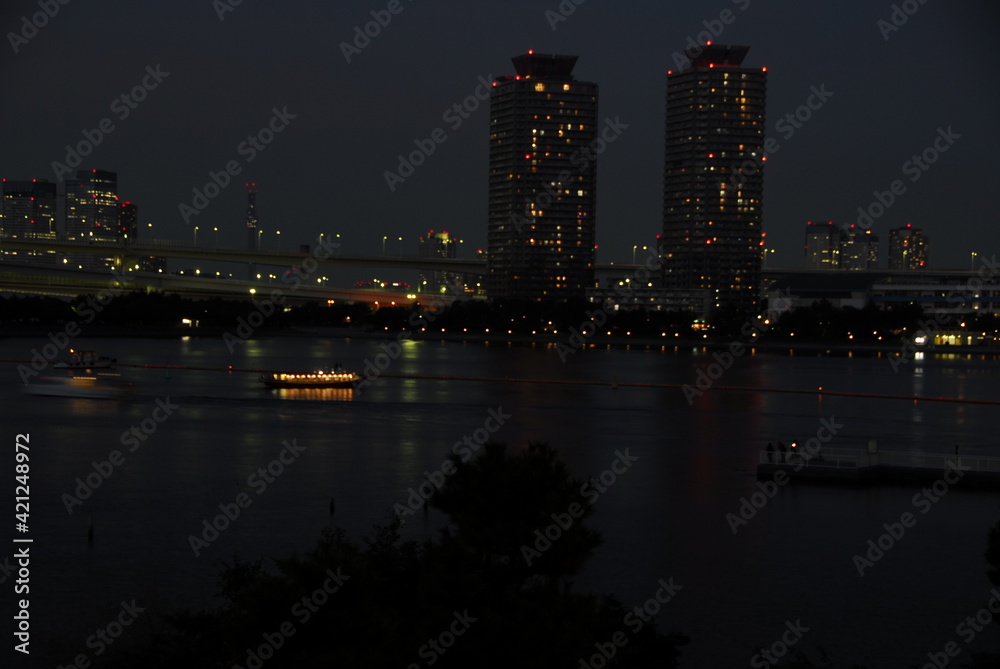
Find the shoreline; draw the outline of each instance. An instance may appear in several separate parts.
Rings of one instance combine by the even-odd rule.
[[[798,342],[763,340],[751,345],[740,339],[726,340],[710,340],[685,338],[632,337],[597,335],[586,338],[583,348],[570,343],[571,336],[559,337],[548,335],[508,335],[460,333],[433,333],[404,331],[392,332],[330,327],[303,328],[295,327],[276,329],[259,328],[249,339],[315,338],[393,340],[403,339],[452,343],[472,343],[518,345],[564,346],[574,352],[588,348],[701,349],[707,351],[725,351],[738,344],[749,352],[784,352],[789,355],[800,353],[839,355],[865,354],[872,355],[905,353],[911,359],[914,352],[904,344],[846,344],[838,342],[802,341]],[[150,339],[171,339],[187,337],[204,338],[220,338],[227,333],[232,334],[232,329],[212,328],[180,328],[169,330],[148,330],[133,328],[100,328],[85,331],[73,339],[137,338]],[[1000,346],[969,345],[926,348],[917,351],[928,355],[951,354],[984,355],[1000,356]],[[50,333],[62,333],[62,328],[45,330],[0,331],[0,339],[42,339],[48,341]]]

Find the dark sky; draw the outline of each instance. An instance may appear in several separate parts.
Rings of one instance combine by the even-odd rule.
[[[990,0],[909,0],[918,10],[886,40],[876,23],[893,13],[890,1],[719,0],[714,2],[676,2],[587,0],[553,30],[545,11],[558,11],[559,1],[400,0],[401,12],[348,64],[340,47],[387,2],[271,2],[244,0],[221,21],[211,0],[148,3],[120,0],[70,1],[15,54],[8,33],[22,30],[22,17],[39,11],[37,1],[7,0],[0,10],[0,83],[0,177],[55,179],[53,161],[66,162],[66,145],[78,143],[106,117],[115,125],[82,166],[118,171],[120,195],[139,204],[141,225],[152,222],[156,236],[191,240],[194,224],[207,231],[218,225],[222,243],[243,243],[244,180],[257,181],[265,244],[303,243],[320,232],[341,233],[345,253],[377,253],[388,234],[390,252],[415,252],[417,236],[432,227],[464,238],[466,258],[486,242],[488,106],[484,105],[454,130],[442,113],[476,92],[479,78],[513,73],[510,58],[528,50],[579,55],[576,77],[600,84],[600,113],[629,125],[599,160],[598,261],[629,261],[634,244],[648,244],[660,228],[665,73],[680,50],[726,8],[736,17],[713,41],[752,46],[746,64],[769,67],[768,134],[780,142],[766,169],[764,226],[777,266],[800,266],[805,220],[851,221],[897,178],[906,190],[872,228],[883,238],[883,264],[889,228],[911,222],[930,235],[932,268],[969,268],[971,251],[989,255],[1000,250],[996,210],[999,88],[996,82],[1000,9]],[[383,173],[439,127],[448,137],[415,173],[391,193]],[[187,226],[178,208],[232,159],[243,171]],[[125,120],[111,102],[142,82],[147,65],[170,73]],[[250,163],[237,147],[271,121],[273,108],[296,115]],[[940,127],[961,135],[926,172],[903,172],[906,160],[932,146]],[[776,123],[808,100],[812,86],[834,93],[792,136]]]

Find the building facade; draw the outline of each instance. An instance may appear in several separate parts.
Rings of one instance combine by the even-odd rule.
[[[841,269],[855,271],[872,271],[879,268],[879,236],[871,231],[855,224],[851,224],[844,229],[840,242],[839,261]]]
[[[105,241],[113,241],[118,239],[119,204],[118,199],[117,173],[101,170],[79,170],[75,179],[67,179],[66,184],[65,232],[68,239],[81,241],[91,239]]]
[[[912,224],[908,224],[889,231],[889,269],[912,270],[927,269],[929,250],[929,241],[920,228],[915,228]]]
[[[123,202],[119,209],[118,228],[117,233],[119,238],[129,240],[135,240],[138,233],[138,221],[137,204],[130,202]]]
[[[840,268],[840,254],[843,235],[841,229],[832,222],[820,223],[811,221],[806,223],[804,252],[804,269],[821,270],[831,270]]]
[[[500,77],[494,82],[491,94],[487,271],[487,295],[493,299],[562,300],[584,298],[586,290],[593,285],[593,268],[595,255],[597,158],[595,152],[598,116],[598,84],[577,81],[572,74],[578,57],[529,53],[511,59],[517,75]]]
[[[55,239],[57,235],[57,195],[56,184],[43,180],[18,181],[4,179],[2,183],[2,202],[0,202],[0,230],[4,236],[32,239]],[[56,262],[58,256],[53,253],[30,251],[0,253],[8,261],[35,264],[44,263],[51,264]]]
[[[745,311],[755,311],[760,297],[764,149],[765,132],[766,68],[745,68],[742,63],[750,47],[709,45],[693,58],[685,70],[667,72],[666,128],[662,243],[664,288],[686,292],[701,291],[708,309],[735,308]]]
[[[435,270],[419,272],[418,292],[423,293],[456,295],[464,293],[462,275],[459,273]],[[430,230],[427,234],[418,238],[418,256],[422,258],[457,258],[457,248],[462,242],[454,238],[446,231],[438,231]]]

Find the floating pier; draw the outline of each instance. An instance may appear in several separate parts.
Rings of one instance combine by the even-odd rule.
[[[823,449],[814,455],[803,452],[801,448],[787,453],[775,451],[761,451],[756,473],[759,480],[771,480],[779,472],[786,472],[791,482],[802,483],[838,484],[852,486],[930,484],[943,478],[950,483],[956,483],[961,487],[972,487],[1000,491],[1000,457],[930,453],[899,452],[836,448]]]

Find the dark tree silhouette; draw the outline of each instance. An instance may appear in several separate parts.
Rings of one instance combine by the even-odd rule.
[[[312,667],[505,667],[577,669],[603,648],[615,650],[608,666],[627,668],[675,668],[685,637],[658,633],[652,618],[640,626],[626,625],[630,612],[614,596],[576,592],[571,580],[601,540],[584,522],[591,511],[581,496],[581,483],[570,476],[554,450],[541,443],[511,456],[501,445],[487,444],[478,458],[464,462],[453,456],[454,471],[430,501],[451,521],[438,539],[421,543],[400,541],[398,517],[378,526],[360,543],[350,540],[342,529],[327,530],[309,553],[266,562],[236,559],[221,571],[219,593],[223,604],[214,609],[166,614],[147,613],[146,632],[114,646],[94,667],[235,667],[308,669]],[[523,557],[522,545],[535,545],[536,531],[559,521],[566,525],[531,564]],[[569,524],[563,516],[573,503],[585,510]],[[616,634],[626,643],[610,643]]]

